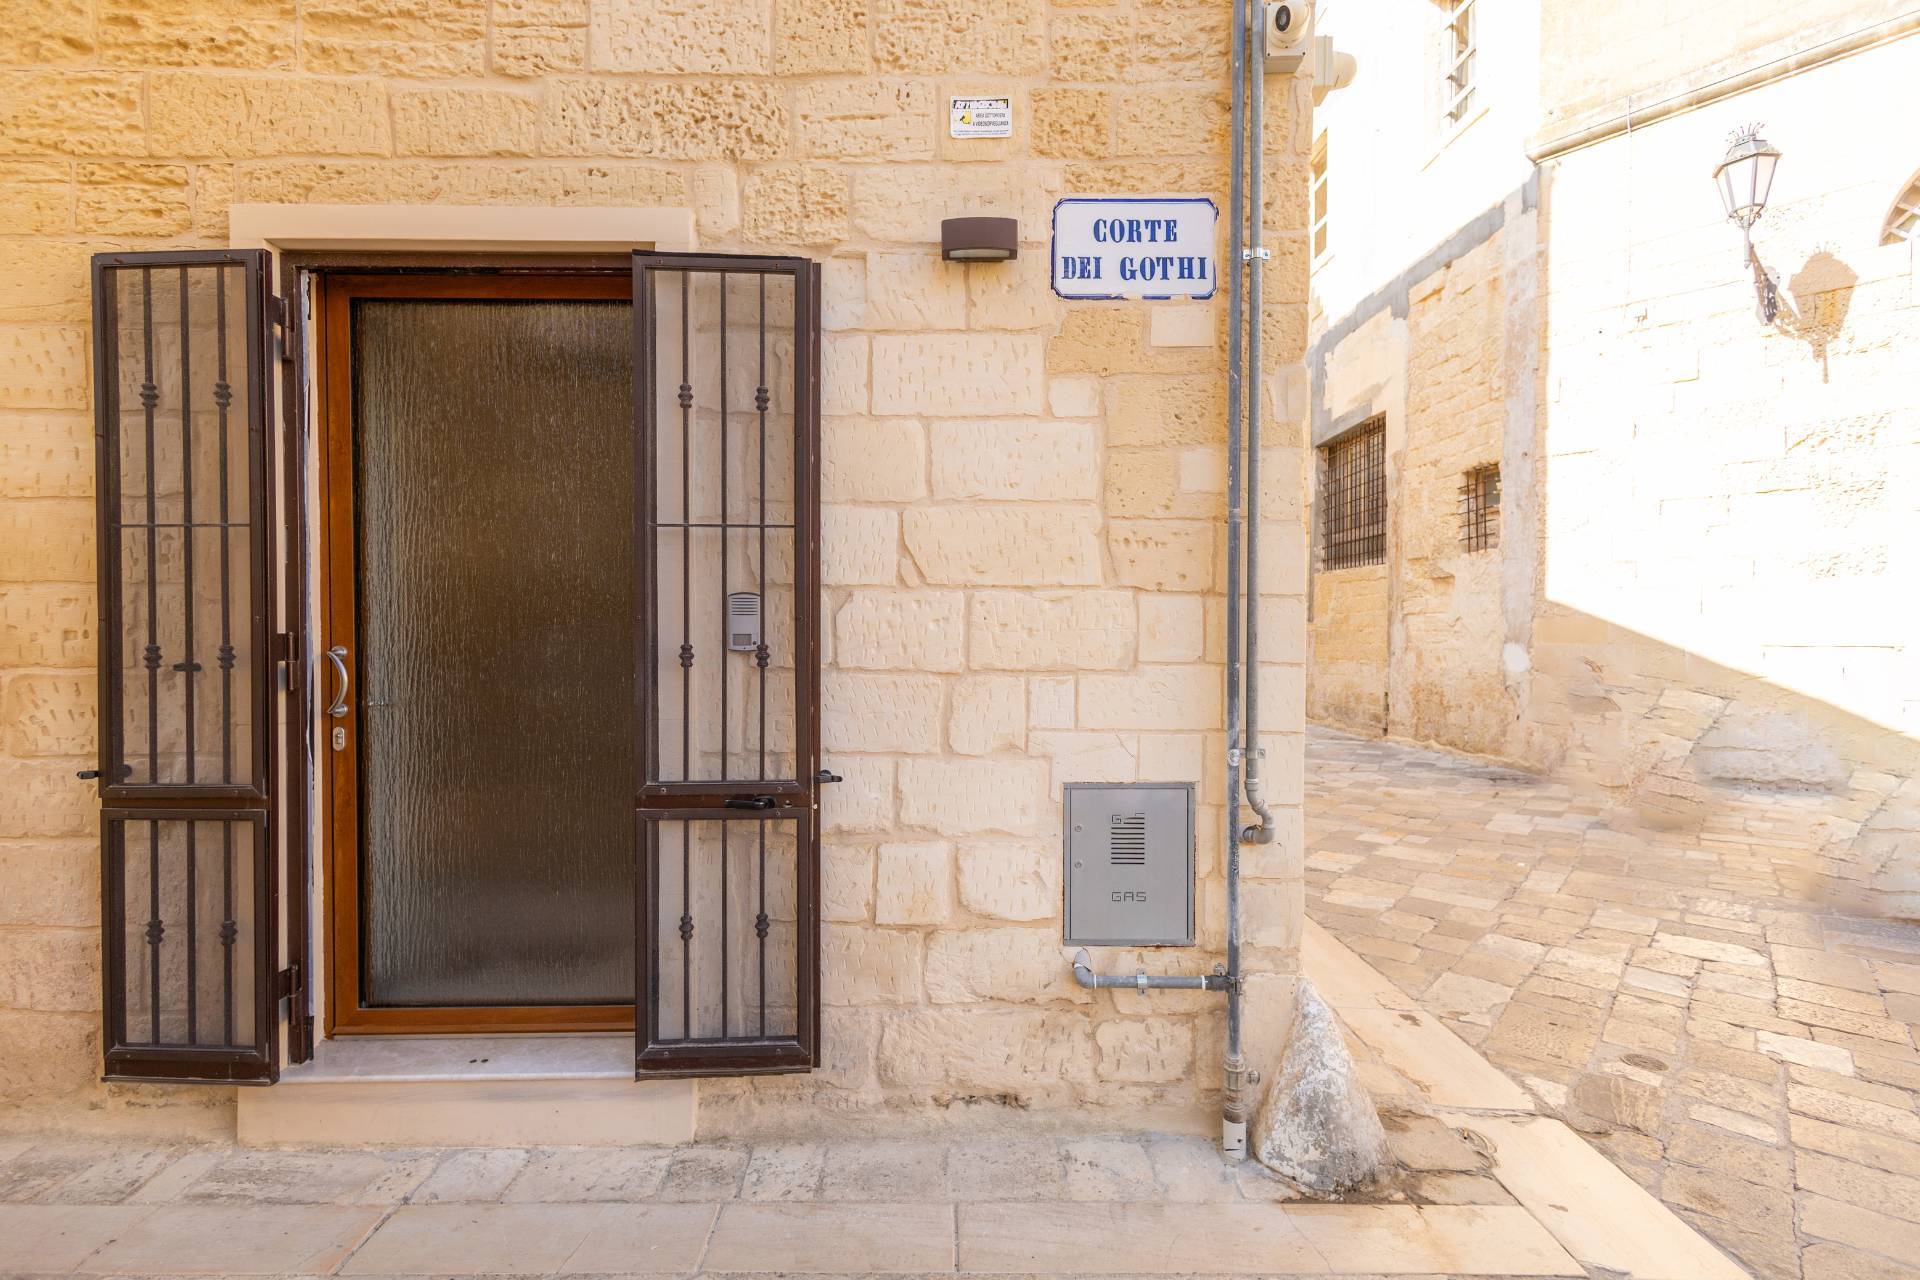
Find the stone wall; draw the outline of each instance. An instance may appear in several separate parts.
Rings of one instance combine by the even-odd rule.
[[[1044,238],[1053,200],[1066,194],[1209,194],[1226,203],[1227,6],[1215,0],[984,0],[455,0],[396,8],[345,0],[28,1],[0,28],[0,1063],[0,1097],[19,1115],[180,1128],[223,1124],[221,1090],[99,1086],[96,797],[72,773],[93,763],[95,682],[87,254],[104,249],[224,245],[232,202],[682,206],[695,210],[702,249],[798,252],[824,261],[825,755],[846,780],[824,797],[826,1068],[810,1078],[706,1085],[703,1115],[768,1106],[1105,1106],[1122,1119],[1157,1106],[1196,1116],[1221,1052],[1217,999],[1085,992],[1074,986],[1059,939],[1059,786],[1073,780],[1200,782],[1201,951],[1154,956],[1153,964],[1202,972],[1221,946],[1224,294],[1204,304],[1061,303],[1049,290]],[[1267,373],[1256,389],[1270,413],[1266,727],[1283,839],[1253,859],[1248,918],[1256,965],[1291,975],[1299,919],[1302,533],[1298,488],[1305,403],[1304,94],[1271,91]],[[937,259],[941,217],[1017,215],[1026,244],[1013,264],[960,267]],[[1016,135],[983,142],[946,137],[948,94],[1011,94]]]
[[[1881,246],[1881,218],[1920,156],[1920,131],[1906,121],[1862,132],[1842,102],[1895,92],[1914,55],[1911,37],[1566,154],[1314,339],[1316,440],[1363,412],[1389,413],[1390,534],[1384,598],[1371,622],[1340,606],[1358,571],[1315,575],[1309,705],[1316,718],[1506,758],[1697,817],[1725,787],[1799,792],[1831,814],[1828,841],[1807,874],[1885,910],[1915,911],[1920,896],[1920,736],[1913,657],[1920,633],[1896,602],[1920,585],[1900,534],[1920,513],[1920,400],[1899,356],[1920,340],[1920,297],[1911,245]],[[1709,177],[1732,127],[1755,119],[1784,154],[1769,209],[1753,234],[1758,255],[1781,289],[1777,320],[1759,320],[1739,230],[1726,222]],[[1469,556],[1457,547],[1456,479],[1478,461],[1502,464],[1501,547]],[[1373,679],[1384,690],[1385,712],[1353,707],[1346,694]],[[1549,21],[1545,59],[1576,57]],[[1367,634],[1366,667],[1346,637]]]

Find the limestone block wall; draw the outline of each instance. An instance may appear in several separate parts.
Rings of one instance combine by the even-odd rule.
[[[1797,795],[1822,817],[1814,877],[1877,910],[1920,910],[1920,746],[1910,617],[1916,563],[1900,548],[1916,514],[1916,389],[1907,371],[1920,320],[1911,244],[1881,245],[1882,218],[1920,157],[1920,135],[1907,121],[1864,132],[1843,103],[1895,91],[1914,63],[1912,36],[1558,157],[1515,197],[1455,233],[1314,341],[1315,440],[1368,412],[1389,416],[1389,539],[1384,591],[1370,620],[1348,605],[1360,571],[1315,574],[1310,713],[1337,724],[1491,754],[1639,797],[1689,821],[1711,813],[1717,788],[1768,788]],[[1785,155],[1753,243],[1781,293],[1776,321],[1759,320],[1739,230],[1727,223],[1709,177],[1733,126],[1757,120]],[[1469,556],[1444,541],[1458,521],[1446,482],[1481,459],[1502,464],[1501,547]],[[1545,60],[1577,56],[1549,27]],[[1384,712],[1347,695],[1381,688]],[[1557,83],[1570,103],[1584,90],[1578,77]]]
[[[397,8],[343,0],[171,0],[17,5],[0,28],[0,1063],[0,1098],[11,1114],[178,1128],[224,1123],[220,1091],[99,1086],[96,800],[72,772],[92,762],[95,654],[87,254],[104,249],[224,245],[232,202],[679,206],[694,209],[702,249],[796,252],[824,261],[825,757],[847,779],[824,798],[826,1068],[812,1077],[704,1085],[703,1114],[723,1126],[773,1108],[1104,1106],[1121,1118],[1159,1107],[1197,1115],[1221,1051],[1217,1000],[1080,991],[1059,941],[1059,790],[1066,780],[1196,780],[1200,790],[1201,949],[1155,957],[1155,965],[1203,972],[1221,947],[1224,295],[1199,303],[1061,303],[1048,288],[1045,240],[1053,200],[1075,193],[1226,195],[1228,6],[1221,0],[716,0],[456,0]],[[1247,904],[1256,964],[1290,975],[1298,928],[1305,545],[1299,497],[1305,405],[1305,94],[1275,88],[1269,100],[1267,370],[1254,389],[1268,415],[1265,726],[1283,837],[1254,860]],[[1013,264],[961,267],[938,260],[940,219],[988,212],[1019,217],[1024,251]],[[966,142],[946,136],[948,95],[1011,94],[1015,136]]]

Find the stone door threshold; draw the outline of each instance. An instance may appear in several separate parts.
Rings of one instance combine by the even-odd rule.
[[[283,1069],[280,1083],[297,1085],[334,1082],[403,1083],[611,1079],[633,1081],[634,1052],[631,1032],[596,1035],[438,1036],[351,1036],[319,1041],[310,1062]]]

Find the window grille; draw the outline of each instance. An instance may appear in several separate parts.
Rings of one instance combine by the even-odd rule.
[[[1472,108],[1475,91],[1475,66],[1477,59],[1476,24],[1474,14],[1476,0],[1448,0],[1446,99],[1445,115],[1449,125],[1458,125],[1467,119]]]
[[[1464,474],[1460,502],[1462,540],[1467,551],[1474,552],[1491,549],[1498,546],[1500,493],[1500,475],[1497,463],[1470,469]]]
[[[1328,135],[1323,132],[1317,138],[1310,161],[1312,219],[1311,226],[1312,254],[1315,259],[1325,257],[1329,247],[1329,200]]]
[[[1384,419],[1373,419],[1354,432],[1321,448],[1323,484],[1323,567],[1332,570],[1384,563],[1386,534],[1385,438]]]

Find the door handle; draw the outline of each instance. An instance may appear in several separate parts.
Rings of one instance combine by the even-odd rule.
[[[771,796],[750,796],[746,797],[730,797],[724,800],[724,806],[728,808],[760,811],[774,809],[777,805],[777,800]]]
[[[835,773],[826,768],[820,768],[817,773],[815,780],[817,784],[829,784],[843,781],[842,776]]]
[[[338,718],[347,716],[349,712],[347,701],[350,684],[350,674],[344,660],[349,650],[344,646],[337,645],[328,649],[325,654],[335,670],[339,682],[338,691],[335,697],[326,709],[326,715]]]

